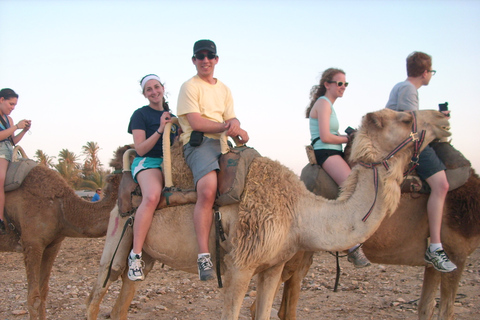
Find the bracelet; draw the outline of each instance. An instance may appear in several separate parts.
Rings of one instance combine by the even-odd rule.
[[[157,128],[156,132],[160,135],[161,135],[163,134],[159,132]]]

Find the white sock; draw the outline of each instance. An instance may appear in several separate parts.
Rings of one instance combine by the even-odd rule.
[[[431,252],[433,252],[439,249],[443,250],[442,244],[440,243],[431,243],[429,247]]]
[[[132,258],[136,256],[137,254],[141,259],[142,255],[142,252],[138,253],[134,253],[133,248],[130,253],[130,255]]]
[[[198,253],[198,258],[207,257],[209,258],[210,257],[210,253],[200,253],[199,255]]]

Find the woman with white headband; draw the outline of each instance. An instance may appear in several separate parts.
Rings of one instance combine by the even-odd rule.
[[[142,193],[142,201],[136,212],[133,228],[133,248],[128,258],[128,278],[133,281],[144,280],[142,253],[142,249],[146,236],[151,224],[154,212],[159,202],[164,185],[164,179],[160,167],[163,160],[162,138],[164,133],[165,125],[170,122],[172,115],[164,96],[164,87],[157,75],[149,74],[142,78],[140,82],[143,94],[150,104],[136,110],[131,117],[128,130],[133,136],[136,155],[131,167],[132,175],[135,181],[139,183]],[[170,133],[172,142],[177,134],[177,126],[173,125]]]

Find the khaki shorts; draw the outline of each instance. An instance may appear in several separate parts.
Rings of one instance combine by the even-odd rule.
[[[204,176],[210,172],[215,170],[219,170],[219,165],[218,161],[221,154],[220,140],[204,137],[202,143],[197,147],[192,147],[187,143],[184,147],[184,155],[186,162],[190,168],[194,177],[194,183],[196,189],[197,182]]]

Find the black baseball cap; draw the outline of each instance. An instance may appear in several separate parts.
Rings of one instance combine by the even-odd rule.
[[[204,39],[205,40],[199,40],[194,44],[193,51],[194,54],[198,53],[199,51],[206,50],[211,52],[214,54],[216,54],[216,46],[214,42],[213,41]]]

